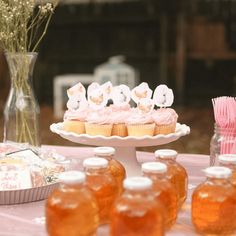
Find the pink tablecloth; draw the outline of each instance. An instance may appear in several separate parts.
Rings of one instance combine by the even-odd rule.
[[[36,202],[24,204],[7,206],[0,206],[0,236],[6,236],[10,235],[19,236],[45,236],[46,234],[44,223],[44,201],[39,201],[41,202]],[[191,207],[190,202],[192,191],[197,184],[201,182],[204,178],[203,174],[201,170],[209,165],[209,157],[205,155],[181,154],[178,157],[178,161],[185,167],[188,173],[189,177],[189,187],[188,198],[185,204],[182,209],[179,213],[177,223],[166,235],[171,236],[175,235],[176,236],[187,236],[197,235],[194,230],[191,224],[191,218],[190,211]],[[76,167],[80,168],[80,161],[81,160],[92,155],[92,149],[90,148],[59,147],[53,146],[44,146],[44,148],[53,148],[63,155],[72,159],[79,160],[76,162],[78,166]],[[153,153],[137,152],[138,160],[142,162],[145,161],[153,160],[154,156]],[[98,236],[108,236],[108,227],[103,227],[99,229]]]

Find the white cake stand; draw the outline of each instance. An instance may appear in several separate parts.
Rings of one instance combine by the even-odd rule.
[[[166,144],[174,141],[178,139],[182,136],[184,136],[190,133],[190,128],[186,125],[177,123],[176,129],[175,133],[172,133],[167,135],[145,136],[141,137],[137,137],[129,136],[124,138],[116,136],[106,137],[98,135],[99,136],[92,136],[85,134],[81,134],[81,135],[63,130],[63,123],[55,123],[50,126],[50,130],[54,133],[58,134],[63,138],[73,142],[87,145],[100,146],[113,146],[116,150],[115,159],[119,160],[125,167],[128,175],[140,175],[140,165],[137,160],[136,155],[136,147],[156,146]]]

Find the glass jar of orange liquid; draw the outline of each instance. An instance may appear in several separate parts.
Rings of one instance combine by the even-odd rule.
[[[155,192],[156,200],[161,203],[164,207],[165,215],[165,225],[166,229],[170,228],[176,221],[178,208],[178,198],[176,190],[174,186],[167,177],[167,167],[164,163],[156,162],[149,162],[142,164],[142,170],[143,176],[150,178],[153,182],[153,191]]]
[[[92,191],[97,201],[98,206],[99,210],[99,222],[100,224],[104,224],[109,223],[110,219],[110,211],[112,206],[118,195],[118,190],[117,183],[113,176],[111,174],[108,168],[108,162],[106,159],[102,158],[97,158],[93,157],[95,158],[89,158],[84,160],[83,165],[85,170],[86,176],[86,181],[87,185]]]
[[[118,185],[119,190],[119,194],[121,194],[123,190],[123,182],[126,176],[126,172],[124,166],[118,161],[113,158],[115,154],[115,149],[111,147],[96,147],[98,148],[94,148],[94,155],[97,157],[101,157],[107,160],[108,162],[108,168],[113,176],[116,180]]]
[[[98,215],[98,209],[97,205],[96,200],[92,193],[85,185],[85,174],[81,172],[75,171],[70,171],[59,174],[59,179],[60,185],[58,189],[54,190],[47,200],[46,203],[46,225],[47,231],[49,236],[76,236],[78,235],[95,236],[98,225],[99,220]]]
[[[131,177],[124,180],[124,191],[122,195],[116,201],[111,213],[110,236],[164,236],[164,218],[162,210],[162,206],[156,201],[154,192],[152,190],[152,182],[149,178],[145,177]]]
[[[225,167],[216,167],[210,167],[204,170],[207,178],[206,181],[201,184],[197,187],[193,193],[192,198],[192,222],[199,233],[206,235],[230,235],[234,232],[236,224],[236,191],[232,184],[230,183],[229,179],[231,175],[231,170]]]
[[[175,187],[178,195],[178,204],[179,208],[182,206],[185,201],[187,197],[188,185],[188,176],[186,171],[184,167],[177,162],[176,159],[178,154],[175,150],[169,149],[161,149],[156,151],[155,152],[155,156],[157,161],[161,162],[167,165],[167,176]]]
[[[232,174],[230,178],[230,181],[233,186],[236,187],[236,154],[223,154],[218,156],[218,161],[220,164],[220,166],[222,166],[230,168],[232,172]]]

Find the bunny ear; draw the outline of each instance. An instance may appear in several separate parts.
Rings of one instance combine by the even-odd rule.
[[[73,96],[79,97],[82,96],[86,97],[85,96],[86,92],[85,87],[81,84],[83,83],[78,82],[80,83],[78,83],[67,90],[67,94],[69,98]]]
[[[170,89],[165,85],[164,84],[162,85],[157,86],[154,92],[153,99],[155,104],[159,107],[168,107],[172,105],[173,103],[174,97],[172,89]]]

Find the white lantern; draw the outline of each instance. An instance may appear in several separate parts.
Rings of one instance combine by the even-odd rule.
[[[97,81],[100,85],[109,81],[115,86],[122,84],[124,84],[130,87],[130,88],[134,88],[138,83],[138,77],[136,72],[133,67],[123,62],[125,61],[125,57],[123,56],[116,56],[109,58],[108,62],[103,64],[96,67],[94,73],[96,83]]]

